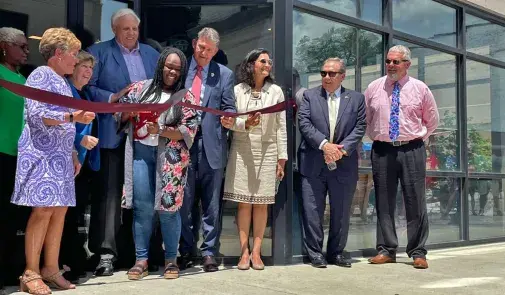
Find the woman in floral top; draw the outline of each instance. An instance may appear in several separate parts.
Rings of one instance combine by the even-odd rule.
[[[153,228],[153,218],[156,209],[159,214],[162,234],[165,247],[165,268],[164,277],[168,279],[178,278],[179,269],[176,263],[177,252],[181,229],[181,219],[178,210],[182,205],[184,188],[189,162],[189,153],[197,128],[198,116],[195,110],[183,107],[179,105],[175,105],[159,116],[152,113],[126,113],[118,114],[117,118],[120,122],[119,129],[127,129],[128,139],[126,144],[125,159],[125,183],[123,201],[123,208],[133,208],[134,239],[136,250],[136,263],[128,272],[128,279],[137,280],[147,276],[149,244]],[[153,80],[140,81],[132,85],[127,95],[120,100],[124,103],[176,103],[170,96],[184,87],[187,71],[187,62],[185,56],[180,50],[173,48],[167,48],[161,53]],[[194,97],[188,93],[182,100],[194,104]]]

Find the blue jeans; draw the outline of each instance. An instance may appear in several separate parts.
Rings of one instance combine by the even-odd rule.
[[[155,211],[156,171],[157,147],[148,146],[138,142],[134,142],[133,151],[133,230],[136,252],[136,260],[148,260],[149,244],[153,228]],[[165,250],[165,260],[175,260],[177,256],[178,244],[181,232],[181,218],[179,212],[160,211],[158,211]]]

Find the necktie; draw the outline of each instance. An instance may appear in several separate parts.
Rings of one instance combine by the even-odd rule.
[[[201,90],[202,84],[202,68],[201,66],[197,66],[197,70],[192,84],[191,91],[195,96],[196,101],[196,105],[200,105]]]
[[[400,90],[399,83],[395,82],[392,94],[392,100],[390,113],[389,130],[389,136],[392,141],[396,141],[396,140],[399,136],[399,117],[400,95]]]
[[[333,143],[333,139],[336,125],[337,118],[336,109],[336,100],[335,93],[331,93],[329,96],[328,104],[329,114],[330,134],[330,143]]]

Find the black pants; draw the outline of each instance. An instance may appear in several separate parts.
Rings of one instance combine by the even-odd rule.
[[[95,171],[91,170],[88,161],[88,156],[86,158],[79,174],[75,180],[76,206],[68,208],[65,218],[65,222],[60,249],[60,264],[69,266],[73,271],[80,272],[84,271],[87,258],[87,254],[84,247],[85,241],[85,236],[79,234],[79,227],[84,216],[86,208],[89,203],[90,198],[95,194],[94,190],[95,186],[93,182]]]
[[[123,141],[120,146],[114,149],[100,149],[100,170],[95,174],[94,183],[97,193],[93,195],[91,201],[91,214],[89,238],[89,247],[90,251],[96,254],[110,254],[117,258],[118,253],[117,244],[117,237],[121,223],[121,199],[124,180],[124,163],[125,141]]]
[[[7,272],[12,272],[12,252],[15,248],[16,234],[17,225],[15,221],[16,219],[16,206],[10,202],[14,187],[16,170],[16,157],[1,153],[0,154],[0,285],[1,287],[6,279]]]
[[[344,179],[338,177],[337,170],[330,171],[326,167],[320,175],[312,177],[301,176],[302,196],[302,204],[303,238],[305,251],[309,256],[312,259],[322,255],[324,235],[323,223],[326,204],[326,197],[329,193],[330,213],[330,220],[327,247],[327,256],[328,260],[333,260],[338,255],[342,254],[347,243],[350,219],[350,211],[352,200],[356,187],[357,175],[350,175]]]
[[[402,189],[406,213],[408,242],[406,250],[409,257],[424,257],[427,253],[425,246],[429,232],[429,226],[425,196],[426,156],[425,146],[422,140],[416,140],[398,147],[393,146],[387,142],[373,142],[371,159],[376,200],[376,206],[378,219],[377,226],[377,251],[395,256],[398,245],[398,241],[395,226],[395,213],[397,189],[399,179]]]

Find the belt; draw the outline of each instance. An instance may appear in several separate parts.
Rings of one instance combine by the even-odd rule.
[[[409,143],[421,140],[422,139],[418,138],[416,139],[404,141],[393,141],[391,142],[381,141],[379,142],[384,143],[397,147],[405,145]]]

